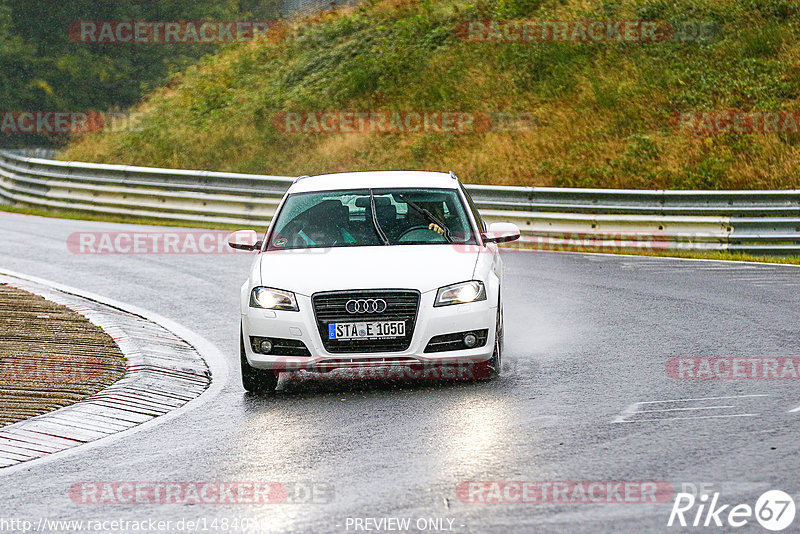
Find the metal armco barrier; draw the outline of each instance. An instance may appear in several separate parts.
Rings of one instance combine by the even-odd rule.
[[[707,191],[579,189],[467,185],[468,189],[488,222],[507,221],[516,223],[522,230],[524,246],[547,249],[631,250],[644,249],[679,250],[727,250],[766,254],[800,254],[800,191]],[[0,200],[36,207],[74,210],[98,214],[156,218],[165,221],[225,223],[258,228],[268,224],[281,197],[294,178],[287,177],[69,162],[26,157],[9,151],[0,151]]]

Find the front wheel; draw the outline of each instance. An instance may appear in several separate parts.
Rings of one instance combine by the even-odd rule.
[[[242,384],[245,390],[255,393],[259,393],[272,392],[276,389],[278,381],[278,373],[272,370],[265,370],[254,368],[247,361],[242,331],[240,328],[240,357]]]
[[[475,377],[483,379],[493,379],[498,377],[501,371],[503,344],[503,320],[502,307],[499,302],[496,323],[496,333],[493,353],[491,359],[476,364],[475,369]]]

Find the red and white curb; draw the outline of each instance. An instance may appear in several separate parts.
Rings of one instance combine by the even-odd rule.
[[[224,358],[212,344],[175,323],[145,311],[50,282],[5,271],[0,273],[0,282],[33,293],[78,312],[105,331],[118,345],[126,360],[126,375],[114,384],[77,403],[0,428],[0,467],[4,473],[10,467],[105,438],[122,432],[126,434],[135,429],[194,407],[201,399],[218,393],[227,376],[227,365]]]

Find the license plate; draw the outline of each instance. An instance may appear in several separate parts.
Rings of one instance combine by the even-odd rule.
[[[405,336],[405,321],[380,321],[377,322],[330,323],[328,326],[330,340],[371,339],[387,339],[401,337]]]

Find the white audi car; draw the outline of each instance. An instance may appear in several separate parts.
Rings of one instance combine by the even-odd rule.
[[[283,198],[262,240],[252,229],[235,232],[229,238],[230,247],[258,251],[241,291],[241,334],[240,337],[242,383],[247,391],[269,391],[276,388],[280,372],[303,370],[322,373],[341,368],[402,367],[411,373],[404,376],[424,376],[424,368],[452,366],[477,378],[495,377],[501,369],[503,313],[502,313],[502,264],[496,243],[519,239],[519,229],[511,223],[485,224],[466,190],[453,173],[394,171],[354,172],[297,178]],[[423,375],[415,375],[411,370],[423,369]]]

